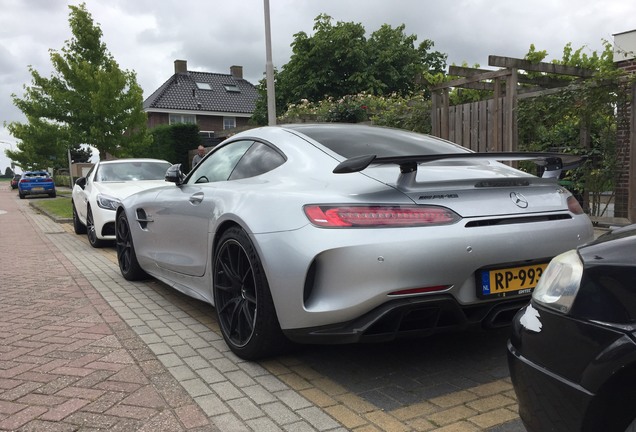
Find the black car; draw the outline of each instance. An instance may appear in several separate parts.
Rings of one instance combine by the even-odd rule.
[[[636,432],[636,228],[636,224],[609,232],[588,244],[555,257],[546,269],[533,293],[530,303],[514,317],[511,337],[508,343],[508,363],[519,406],[519,414],[528,431],[570,431]]]

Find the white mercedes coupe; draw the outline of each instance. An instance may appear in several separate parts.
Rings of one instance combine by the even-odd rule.
[[[81,177],[76,180],[72,192],[73,227],[76,234],[87,234],[88,242],[95,248],[102,247],[106,242],[115,240],[115,210],[120,200],[134,193],[166,184],[164,178],[166,171],[171,165],[168,161],[156,159],[117,159],[119,160],[100,161],[94,165],[85,177]]]

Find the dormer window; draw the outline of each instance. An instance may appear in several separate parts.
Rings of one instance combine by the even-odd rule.
[[[212,90],[210,85],[209,83],[197,82],[196,81],[197,88],[201,90]]]
[[[237,85],[235,84],[224,84],[224,88],[229,92],[240,92],[240,91]]]

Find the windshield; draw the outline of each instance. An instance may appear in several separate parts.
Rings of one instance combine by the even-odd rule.
[[[169,162],[151,161],[124,161],[120,162],[111,162],[100,165],[95,175],[95,180],[104,182],[113,181],[130,181],[153,180],[163,180],[167,169],[171,166]]]

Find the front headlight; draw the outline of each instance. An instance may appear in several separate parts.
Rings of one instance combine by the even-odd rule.
[[[106,195],[102,194],[98,194],[96,198],[96,201],[99,207],[104,209],[111,210],[116,210],[118,205],[120,204],[120,200],[116,198]]]
[[[534,301],[543,306],[564,313],[568,313],[571,308],[579,289],[583,271],[583,265],[576,250],[571,250],[555,257],[550,263],[541,277],[533,293],[532,297]]]

